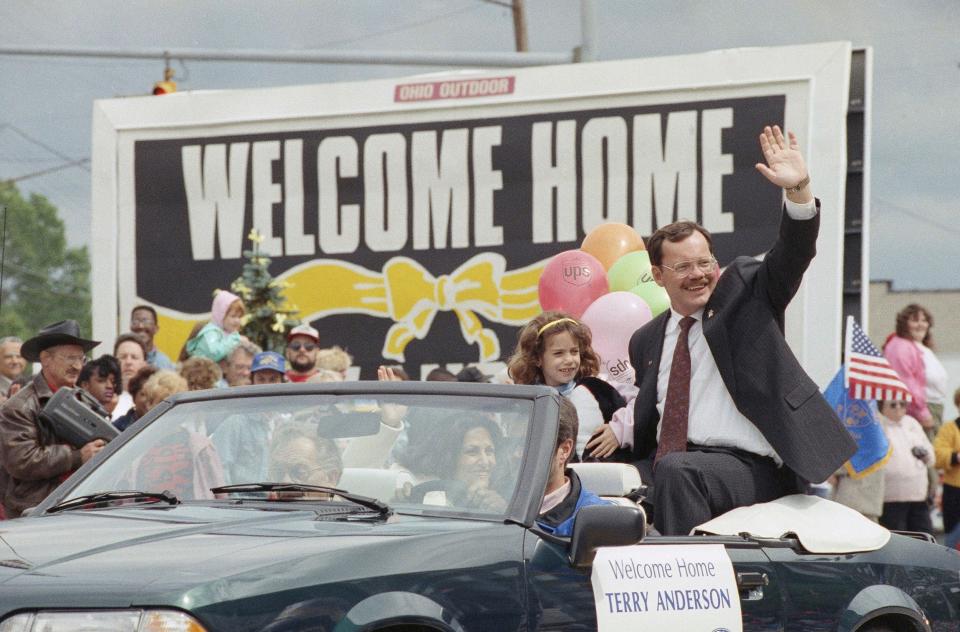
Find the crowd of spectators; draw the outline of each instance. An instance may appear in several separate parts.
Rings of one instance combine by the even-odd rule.
[[[245,306],[236,295],[221,291],[214,297],[210,322],[198,324],[184,343],[176,364],[156,346],[155,338],[159,330],[157,311],[149,305],[137,305],[130,314],[129,330],[115,337],[111,352],[92,358],[87,355],[102,342],[85,339],[75,321],[62,321],[43,328],[37,336],[26,341],[11,336],[0,339],[0,485],[0,510],[8,517],[17,517],[23,509],[35,504],[105,445],[99,439],[79,448],[63,444],[39,413],[57,390],[66,387],[82,389],[90,396],[86,399],[122,433],[162,401],[179,392],[287,382],[326,382],[346,380],[354,359],[340,346],[321,348],[319,331],[305,322],[289,331],[283,353],[263,350],[240,333]],[[475,368],[460,373],[464,381],[485,381],[487,377]],[[401,367],[391,367],[388,379],[410,379]]]
[[[889,443],[889,454],[882,464],[865,475],[853,476],[845,469],[839,470],[833,480],[833,498],[888,528],[936,535],[943,532],[950,547],[960,542],[960,420],[944,421],[944,406],[948,398],[946,369],[936,355],[932,332],[934,319],[929,310],[919,304],[909,304],[896,314],[893,332],[886,337],[882,353],[909,390],[910,400],[877,400],[877,418]],[[953,395],[954,404],[960,409],[960,388]]]
[[[346,380],[354,359],[340,346],[321,347],[320,332],[306,322],[290,330],[284,352],[265,351],[238,332],[244,307],[237,297],[223,292],[214,301],[213,320],[195,328],[176,364],[154,345],[158,327],[156,310],[145,304],[132,309],[129,332],[120,334],[113,343],[112,352],[90,359],[85,356],[94,343],[81,338],[77,329],[70,335],[29,340],[30,352],[22,354],[23,341],[14,337],[0,338],[0,401],[7,401],[28,384],[38,405],[60,386],[75,386],[88,392],[122,432],[164,399],[177,392],[287,382],[325,382]],[[947,376],[934,351],[932,335],[933,315],[920,305],[909,305],[897,315],[895,329],[886,342],[883,352],[911,390],[912,402],[879,401],[876,413],[893,450],[882,468],[868,476],[853,479],[842,469],[832,481],[834,498],[889,528],[934,533],[933,515],[942,512],[942,530],[960,540],[960,421],[943,423]],[[20,455],[14,446],[0,446],[0,486],[8,514],[16,515],[23,504],[34,501],[97,452],[103,443],[63,454],[41,428],[33,438],[45,452],[30,458],[59,459],[57,467],[40,467],[48,482],[45,486],[30,486],[29,498],[12,502],[6,500],[13,489],[31,476],[31,469],[13,464]],[[592,456],[583,447],[598,423],[609,422],[609,415],[586,409],[560,374],[554,376],[549,362],[526,358],[522,343],[512,361],[514,377],[521,382],[552,384],[575,404],[580,417],[586,420],[570,451],[584,458]],[[477,366],[466,366],[455,372],[442,365],[426,373],[427,381],[512,382],[511,377],[487,375]],[[579,332],[580,323],[556,314],[544,314],[552,336],[566,332],[583,347],[579,353],[590,359],[589,336]],[[243,451],[226,424],[212,437],[218,450],[227,455]],[[379,380],[410,380],[410,376],[399,366],[380,367]],[[28,359],[50,368],[60,383],[47,374],[42,385],[30,374]],[[62,357],[53,352],[66,348],[68,361],[83,360],[83,365],[60,365]],[[529,325],[542,337],[543,324],[536,320]],[[590,371],[577,377],[576,385],[590,381]],[[597,396],[590,406],[603,408],[603,398]],[[401,440],[393,451],[401,457],[405,443]],[[954,403],[960,408],[960,390],[953,394]],[[527,373],[516,367],[531,366]]]

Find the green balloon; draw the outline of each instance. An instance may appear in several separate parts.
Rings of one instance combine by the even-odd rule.
[[[648,251],[642,250],[628,253],[620,257],[610,268],[607,274],[610,291],[632,291],[632,288],[644,283],[653,283]]]
[[[651,281],[638,284],[629,290],[644,300],[650,308],[651,312],[654,317],[667,310],[670,306],[670,300],[664,288]]]

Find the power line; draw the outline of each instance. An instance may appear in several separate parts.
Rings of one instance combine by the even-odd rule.
[[[62,160],[68,162],[72,161],[77,163],[77,160],[65,154],[28,134],[17,126],[10,123],[5,123],[0,125],[0,129],[8,129],[15,133],[29,142],[39,147],[56,156]],[[82,168],[89,172],[89,168],[82,164]],[[80,162],[89,162],[86,158]]]
[[[14,183],[41,176],[73,167],[81,167],[88,171],[91,170],[85,165],[90,162],[89,158],[81,158],[83,159],[72,160],[53,167],[3,180],[0,180],[0,183]]]

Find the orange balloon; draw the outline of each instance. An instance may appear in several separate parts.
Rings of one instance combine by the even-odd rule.
[[[586,236],[582,243],[581,250],[585,251],[596,257],[607,270],[621,257],[627,253],[639,250],[646,250],[642,239],[633,227],[620,223],[606,223],[597,226]]]

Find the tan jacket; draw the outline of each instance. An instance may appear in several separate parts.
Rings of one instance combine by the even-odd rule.
[[[39,412],[53,394],[42,373],[38,373],[31,382],[0,407],[0,463],[9,476],[2,498],[7,518],[17,518],[27,508],[37,505],[60,484],[66,475],[79,467],[82,463],[80,450],[61,442],[54,434],[48,423],[39,419]]]

